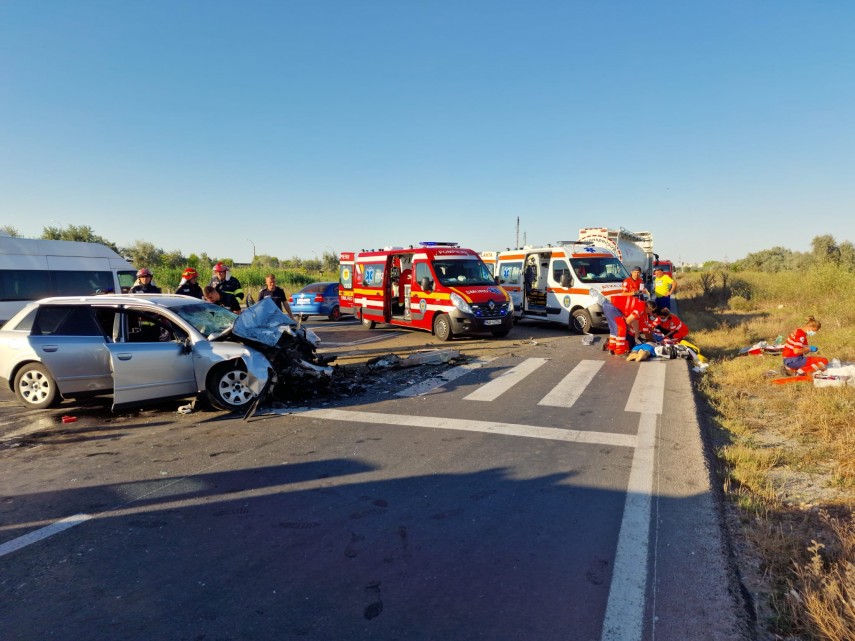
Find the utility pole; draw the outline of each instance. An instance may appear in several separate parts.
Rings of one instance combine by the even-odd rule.
[[[520,221],[519,216],[517,216],[516,221],[516,241],[515,248],[519,248],[520,247],[519,242],[519,233],[520,229],[519,227]]]

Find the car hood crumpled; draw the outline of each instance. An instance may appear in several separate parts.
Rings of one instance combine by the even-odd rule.
[[[319,338],[312,330],[303,327],[279,310],[272,298],[268,297],[263,299],[245,310],[238,316],[230,332],[235,336],[273,347],[280,345],[283,334],[294,336],[302,334],[304,338],[317,348],[320,342]]]

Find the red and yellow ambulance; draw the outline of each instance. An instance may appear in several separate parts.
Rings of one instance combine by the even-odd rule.
[[[424,242],[415,247],[341,253],[339,294],[341,312],[354,314],[370,330],[379,322],[431,331],[439,340],[446,341],[457,335],[480,333],[489,333],[498,337],[507,335],[513,325],[513,303],[507,292],[499,286],[477,253],[450,242]]]

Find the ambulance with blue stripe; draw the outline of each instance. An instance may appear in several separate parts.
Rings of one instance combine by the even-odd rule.
[[[460,247],[457,243],[431,241],[407,248],[397,247],[357,252],[340,253],[340,276],[339,295],[341,312],[356,315],[367,329],[372,329],[379,323],[431,331],[440,341],[447,341],[455,336],[484,333],[499,337],[507,335],[513,326],[513,303],[509,294],[498,284],[476,251]]]

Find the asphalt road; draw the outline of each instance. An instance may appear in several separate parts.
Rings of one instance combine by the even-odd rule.
[[[686,640],[751,638],[728,559],[698,430],[686,361],[627,363],[555,327],[518,325],[506,340],[464,340],[438,344],[427,334],[319,323],[315,326],[343,364],[390,352],[405,356],[426,347],[461,350],[467,358],[461,366],[413,368],[401,376],[374,379],[362,395],[260,413],[248,421],[209,410],[180,415],[173,404],[113,415],[103,406],[62,406],[49,412],[22,412],[7,393],[0,395],[0,639],[291,639]],[[62,415],[75,415],[77,422],[62,424]]]

